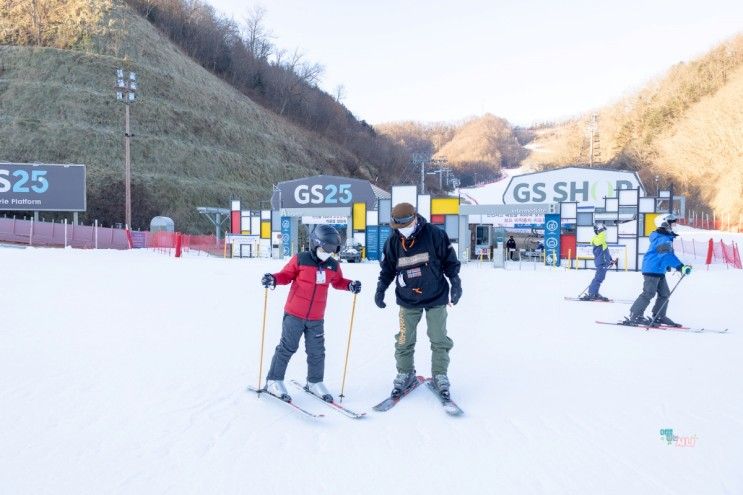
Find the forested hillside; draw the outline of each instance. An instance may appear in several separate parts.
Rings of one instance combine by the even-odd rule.
[[[412,122],[388,123],[377,127],[379,131],[389,137],[412,153],[427,158],[438,160],[446,160],[452,167],[463,186],[471,185],[476,182],[491,180],[499,177],[501,168],[516,167],[526,154],[516,137],[511,126],[506,120],[487,113],[485,116],[470,119],[460,124],[451,124],[441,123],[427,124]]]
[[[342,109],[341,118],[349,123],[348,133],[340,130],[316,133],[300,125],[298,119],[269,110],[217,76],[195,62],[186,53],[130,7],[119,0],[10,0],[0,12],[0,160],[21,162],[82,163],[88,165],[88,208],[84,221],[96,219],[106,224],[123,221],[124,107],[114,98],[115,68],[137,71],[139,82],[138,100],[132,107],[133,227],[146,229],[152,216],[165,214],[174,218],[178,229],[189,231],[210,231],[211,225],[196,213],[196,206],[226,206],[231,195],[239,197],[248,205],[257,209],[269,196],[272,184],[282,180],[325,173],[372,179],[385,185],[409,158],[403,152]],[[195,20],[206,18],[197,7],[190,12]],[[286,108],[294,107],[294,100],[286,101]]]
[[[690,197],[689,207],[714,209],[718,215],[729,215],[736,219],[743,211],[743,126],[740,122],[743,118],[743,34],[719,45],[698,59],[676,65],[640,91],[630,95],[611,105],[567,122],[534,130],[537,136],[532,145],[534,151],[526,162],[543,168],[576,163],[589,163],[591,127],[595,114],[594,141],[594,162],[639,171],[646,184],[653,184],[657,175],[662,184],[672,181],[678,187],[676,191]]]

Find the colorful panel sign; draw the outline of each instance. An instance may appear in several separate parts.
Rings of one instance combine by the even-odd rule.
[[[431,200],[431,215],[438,215],[447,214],[458,215],[459,213],[459,198],[435,198]]]
[[[270,239],[271,233],[271,224],[270,220],[261,221],[260,236],[263,239]]]
[[[358,231],[359,230],[364,230],[366,227],[366,203],[353,203],[353,229]]]
[[[560,226],[560,214],[546,214],[545,217],[544,243],[545,247],[545,253],[548,264],[560,265],[560,235],[561,231]]]

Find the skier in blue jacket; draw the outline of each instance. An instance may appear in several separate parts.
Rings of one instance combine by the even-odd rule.
[[[657,228],[650,236],[650,246],[643,259],[642,270],[644,281],[643,290],[630,309],[629,324],[640,325],[657,324],[655,325],[681,326],[666,316],[667,305],[670,295],[670,290],[664,274],[674,268],[685,275],[690,274],[692,267],[682,263],[674,253],[673,246],[673,241],[677,234],[673,232],[673,224],[677,219],[673,213],[656,216],[655,223]],[[652,310],[653,319],[644,318],[644,311],[657,293],[657,298]]]

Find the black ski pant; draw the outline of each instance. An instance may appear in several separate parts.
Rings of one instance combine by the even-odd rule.
[[[630,311],[632,315],[638,314],[642,315],[654,296],[657,294],[657,298],[652,310],[653,317],[660,318],[665,317],[670,295],[670,290],[668,284],[664,275],[657,276],[649,275],[644,275],[643,290],[631,307]]]
[[[290,359],[298,349],[300,339],[304,334],[308,368],[307,375],[307,381],[311,383],[322,382],[324,375],[325,354],[324,337],[324,320],[305,320],[285,313],[283,320],[281,340],[276,348],[266,380],[284,380],[286,370]]]

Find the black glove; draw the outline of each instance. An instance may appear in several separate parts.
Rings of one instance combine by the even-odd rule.
[[[380,308],[384,308],[387,306],[384,302],[384,297],[386,288],[382,287],[381,284],[378,284],[374,299],[375,300],[375,304]]]
[[[457,304],[462,295],[461,281],[459,277],[455,277],[450,280],[451,284],[450,299],[452,304],[455,305]]]
[[[262,286],[266,288],[275,288],[276,284],[276,280],[274,276],[269,273],[267,273],[262,276],[261,282]]]
[[[349,283],[348,288],[348,290],[354,294],[356,294],[360,293],[361,289],[361,282],[357,280]]]

